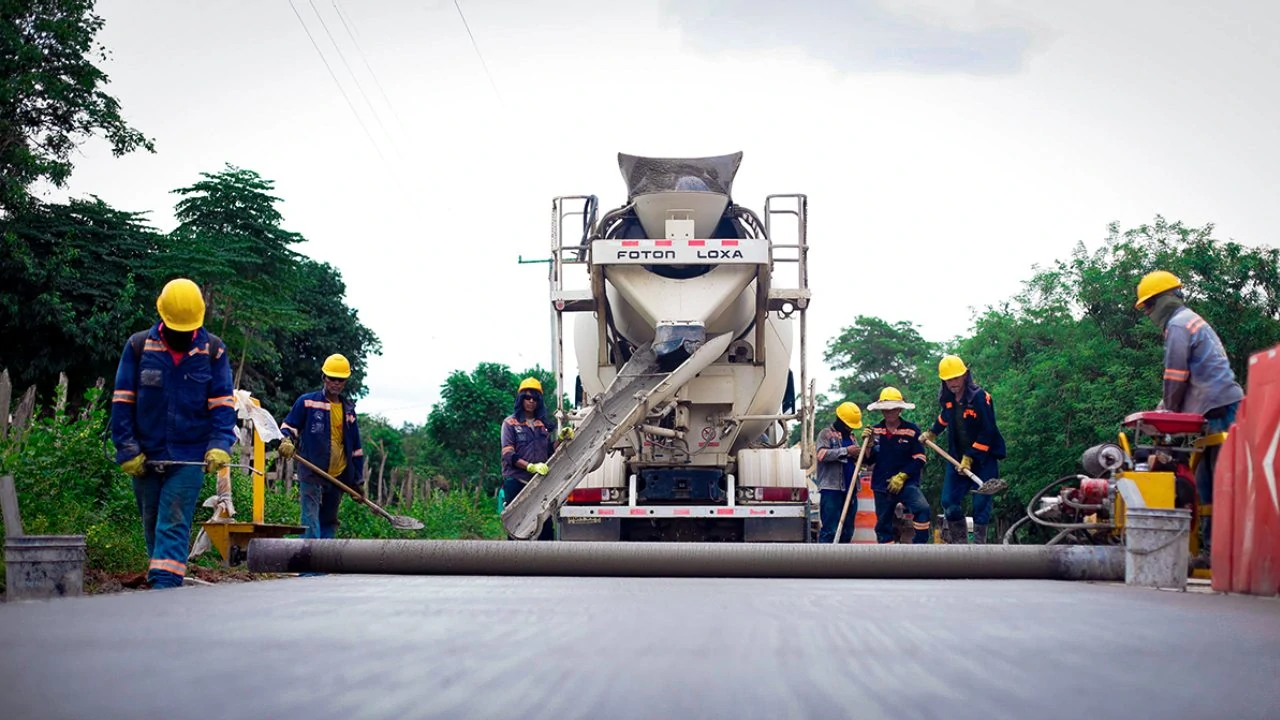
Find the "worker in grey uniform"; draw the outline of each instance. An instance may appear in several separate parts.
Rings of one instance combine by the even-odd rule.
[[[831,425],[822,429],[817,436],[817,473],[816,482],[820,495],[820,543],[832,543],[844,508],[850,484],[858,481],[853,476],[855,460],[859,447],[853,437],[853,431],[862,428],[861,412],[857,405],[851,402],[844,402],[836,408],[836,418]],[[839,541],[846,544],[851,541],[855,524],[847,519]]]
[[[1204,319],[1185,305],[1185,296],[1181,280],[1169,271],[1156,270],[1143,277],[1138,286],[1136,304],[1164,334],[1163,397],[1158,409],[1170,412],[1192,413],[1204,415],[1206,436],[1226,432],[1234,421],[1245,392],[1237,381],[1220,338]],[[1219,446],[1208,446],[1196,469],[1196,487],[1200,504],[1211,507],[1213,498],[1213,473]],[[1211,510],[1200,527],[1204,533],[1203,547],[1208,548],[1211,535]]]

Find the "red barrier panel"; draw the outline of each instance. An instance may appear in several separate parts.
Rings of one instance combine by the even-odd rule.
[[[1215,466],[1212,564],[1213,586],[1216,590],[1263,595],[1280,595],[1280,349],[1279,345],[1250,356],[1245,400]]]

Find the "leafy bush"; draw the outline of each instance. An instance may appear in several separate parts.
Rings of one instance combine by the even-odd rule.
[[[23,434],[19,445],[12,437],[0,447],[0,474],[14,475],[25,532],[34,535],[56,534],[85,535],[89,566],[113,572],[120,572],[146,566],[147,558],[130,479],[121,473],[113,461],[105,435],[108,413],[100,403],[102,391],[94,387],[85,394],[83,410],[76,418],[57,408],[63,404],[57,401],[51,414],[36,414]]]

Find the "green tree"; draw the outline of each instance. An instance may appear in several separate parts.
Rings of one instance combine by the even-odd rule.
[[[300,278],[295,270],[301,257],[290,247],[303,241],[302,236],[281,227],[283,219],[275,205],[282,200],[271,193],[275,185],[253,171],[228,165],[219,173],[201,173],[202,180],[173,192],[183,197],[174,208],[179,225],[168,237],[163,260],[169,276],[188,276],[201,286],[207,305],[206,326],[223,338],[238,363],[261,361],[269,365],[279,363],[278,350],[262,338],[272,329],[298,330],[307,324],[294,300]]]
[[[93,0],[5,0],[0,3],[0,218],[31,202],[29,187],[40,179],[62,187],[72,173],[71,155],[80,144],[97,133],[105,137],[117,157],[141,148],[154,153],[154,143],[124,121],[119,102],[104,90],[110,79],[97,65],[106,62],[109,53],[95,40],[105,21],[93,12]]]
[[[45,388],[52,388],[59,372],[65,371],[75,389],[91,386],[99,376],[112,378],[127,336],[151,323],[155,316],[154,299],[159,289],[152,265],[161,237],[138,213],[113,209],[96,197],[91,200],[73,200],[66,204],[30,205],[18,212],[0,231],[0,367],[10,368],[16,387],[36,383]]]
[[[913,323],[906,321],[891,323],[879,318],[860,315],[836,337],[828,342],[822,359],[834,370],[845,372],[837,377],[831,388],[834,398],[819,396],[816,427],[821,427],[833,421],[835,406],[847,400],[855,402],[864,410],[864,421],[875,422],[872,415],[866,415],[866,406],[878,398],[880,390],[887,386],[898,387],[910,401],[920,403],[916,392],[924,379],[930,377],[926,368],[940,356],[940,344],[924,340]]]
[[[290,407],[299,394],[319,388],[320,369],[325,358],[334,353],[342,353],[352,364],[352,375],[345,390],[352,398],[360,398],[368,392],[364,382],[367,358],[381,353],[382,345],[377,335],[359,320],[358,312],[345,303],[346,287],[339,270],[330,264],[302,258],[294,269],[296,290],[292,298],[297,308],[295,318],[300,321],[263,331],[263,342],[277,351],[275,362],[262,362],[245,370],[242,385],[273,406]]]
[[[545,396],[552,397],[555,390],[551,373],[538,367],[519,374],[513,372],[505,365],[493,363],[480,363],[472,372],[454,371],[446,380],[442,389],[440,402],[433,406],[426,423],[427,433],[437,449],[438,466],[448,478],[470,484],[484,486],[487,491],[495,487],[501,482],[500,432],[502,420],[513,412],[516,392],[522,379],[529,376],[537,377],[542,384]]]

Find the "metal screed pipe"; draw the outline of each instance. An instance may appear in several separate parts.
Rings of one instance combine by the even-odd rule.
[[[775,544],[558,542],[338,539],[252,539],[247,555],[250,572],[312,572],[369,574],[690,577],[865,578],[972,579],[1039,579],[1121,581],[1124,577],[1124,551],[1122,547],[962,545],[851,545]]]

